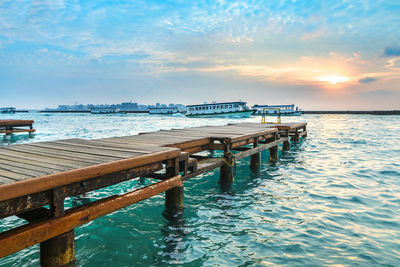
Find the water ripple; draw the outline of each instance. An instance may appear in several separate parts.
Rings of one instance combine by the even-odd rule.
[[[185,214],[181,220],[169,221],[162,217],[164,198],[160,195],[96,220],[76,229],[76,254],[78,266],[145,266],[168,265],[201,266],[304,266],[339,265],[398,266],[400,262],[400,148],[398,137],[400,130],[400,116],[308,115],[301,118],[308,121],[308,140],[293,145],[291,151],[280,153],[280,161],[275,164],[268,163],[268,152],[262,152],[262,165],[258,173],[251,172],[246,159],[239,162],[232,193],[221,193],[218,188],[219,171],[215,170],[185,182]],[[15,135],[9,140],[1,141],[0,145],[79,137],[88,139],[136,134],[142,132],[163,129],[190,127],[207,124],[218,125],[241,120],[207,119],[190,119],[182,117],[152,116],[139,114],[96,116],[88,114],[16,114],[14,118],[34,119],[37,132],[32,139],[24,135]],[[133,188],[149,184],[150,180],[134,180],[69,199],[65,202],[68,207],[82,204],[113,194],[127,192]],[[0,266],[34,266],[39,264],[39,249],[37,245],[0,260]],[[0,231],[24,223],[21,219],[11,217],[0,221]],[[246,120],[258,122],[259,117]],[[285,117],[286,121],[299,119]]]

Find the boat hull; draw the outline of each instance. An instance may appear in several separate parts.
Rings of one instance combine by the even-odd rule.
[[[281,113],[280,116],[301,116],[302,114],[302,113],[300,110],[299,112],[287,113]],[[276,113],[265,113],[265,116],[278,116],[278,114]],[[260,116],[264,115],[261,113],[254,113],[254,115]]]
[[[201,114],[186,114],[187,117],[220,117],[239,118],[249,118],[254,112],[254,110],[247,110],[243,111],[239,111],[225,112],[219,113]]]

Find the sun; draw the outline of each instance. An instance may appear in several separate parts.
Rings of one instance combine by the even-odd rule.
[[[345,76],[334,75],[330,75],[328,76],[323,76],[317,77],[318,80],[322,82],[328,82],[334,85],[338,84],[339,83],[344,83],[350,80],[349,79],[349,78]]]

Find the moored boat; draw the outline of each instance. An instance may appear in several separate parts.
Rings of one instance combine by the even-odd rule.
[[[95,108],[90,110],[91,114],[124,114],[128,113],[126,111],[122,111],[118,109],[114,108]]]
[[[16,113],[16,108],[14,107],[2,107],[4,108],[0,108],[0,113],[12,114]]]
[[[249,117],[253,114],[254,110],[247,107],[247,102],[240,101],[234,102],[227,102],[219,103],[215,102],[196,105],[187,105],[187,111],[185,115],[189,117]]]
[[[302,114],[302,110],[295,106],[294,104],[290,105],[257,105],[257,104],[253,106],[254,111],[255,109],[254,115],[259,115],[272,116],[276,116],[280,115],[281,116],[301,116]]]
[[[177,114],[178,113],[178,109],[175,107],[155,107],[153,108],[149,108],[149,114],[169,115]]]

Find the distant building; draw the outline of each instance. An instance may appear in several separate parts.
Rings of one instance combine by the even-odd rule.
[[[185,105],[181,104],[176,104],[172,103],[166,104],[157,103],[154,105],[140,105],[136,102],[129,101],[131,102],[123,102],[119,104],[90,104],[84,105],[76,103],[72,105],[59,105],[56,109],[52,109],[46,108],[46,110],[69,111],[88,111],[96,109],[106,109],[108,108],[117,109],[121,111],[149,111],[150,109],[159,108],[164,110],[168,109],[173,110],[174,114],[176,109],[180,112],[185,112],[187,109]]]
[[[126,111],[134,111],[138,110],[138,104],[136,103],[128,102],[124,102],[120,104],[118,108],[121,110]]]

